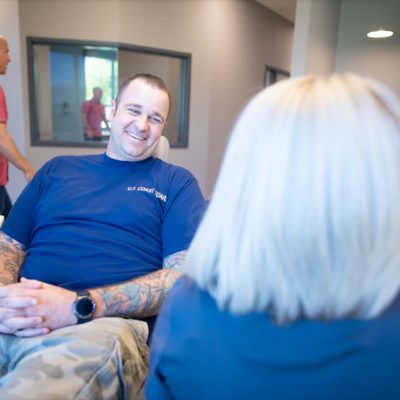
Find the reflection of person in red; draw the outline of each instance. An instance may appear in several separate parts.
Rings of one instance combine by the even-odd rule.
[[[100,141],[102,138],[101,124],[103,120],[109,130],[109,125],[105,115],[105,111],[104,106],[101,102],[102,93],[102,89],[96,86],[93,90],[93,95],[92,99],[84,102],[82,106],[82,118],[84,129],[84,140],[95,140]]]

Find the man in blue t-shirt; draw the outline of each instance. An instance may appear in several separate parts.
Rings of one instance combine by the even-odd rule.
[[[142,396],[142,386],[147,370],[147,321],[156,315],[166,295],[180,274],[186,252],[202,214],[204,201],[196,180],[187,170],[164,162],[152,156],[167,120],[171,101],[169,92],[162,80],[152,75],[140,74],[128,78],[122,85],[111,112],[111,134],[106,153],[98,155],[57,157],[44,165],[19,197],[0,234],[0,398],[137,398]]]

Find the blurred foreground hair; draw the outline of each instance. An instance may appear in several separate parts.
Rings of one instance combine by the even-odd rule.
[[[211,203],[189,251],[187,262],[188,273],[216,299],[220,308],[236,314],[244,314],[256,311],[268,311],[275,320],[282,323],[302,318],[327,320],[345,317],[371,318],[378,315],[397,295],[400,281],[400,101],[385,85],[350,74],[325,77],[305,77],[288,80],[269,87],[253,98],[239,117],[229,143]]]

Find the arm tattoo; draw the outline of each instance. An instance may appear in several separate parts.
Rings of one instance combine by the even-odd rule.
[[[181,270],[185,259],[186,251],[183,251],[173,254],[165,258],[163,264],[164,268],[149,274],[121,284],[94,289],[101,297],[104,303],[106,316],[114,316],[140,318],[152,316],[157,314],[166,296],[178,277],[181,275]]]
[[[163,262],[163,268],[170,269],[174,269],[180,272],[183,272],[183,268],[184,264],[186,258],[187,250],[177,252],[170,255],[165,258]]]
[[[18,274],[20,267],[25,259],[26,253],[26,247],[22,244],[0,231],[0,286],[9,284],[16,283],[18,279]]]

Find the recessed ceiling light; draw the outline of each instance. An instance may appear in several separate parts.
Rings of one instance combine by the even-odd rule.
[[[380,29],[376,31],[372,31],[367,33],[367,36],[371,38],[384,38],[391,37],[393,34],[393,32],[388,30],[383,30],[381,27]]]

